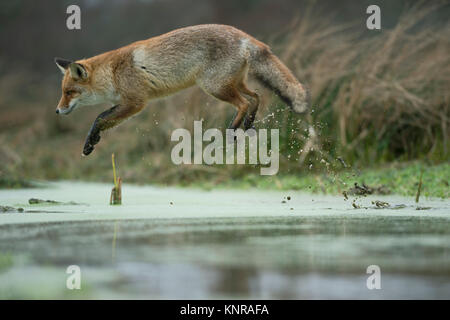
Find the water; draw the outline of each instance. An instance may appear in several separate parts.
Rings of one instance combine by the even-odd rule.
[[[310,195],[297,192],[235,191],[227,190],[205,191],[188,189],[123,186],[123,206],[108,206],[110,185],[65,182],[54,184],[49,188],[0,191],[0,204],[25,208],[25,213],[0,213],[0,298],[112,298],[199,299],[232,298],[275,299],[360,298],[369,299],[450,298],[450,200],[421,199],[420,206],[430,209],[417,211],[413,199],[381,196],[363,198],[357,202],[368,209],[353,209],[350,199],[346,201],[341,197]],[[67,290],[66,285],[68,265],[77,265],[81,267],[82,290]],[[369,290],[366,285],[368,265],[378,265],[381,269],[381,290]],[[84,203],[80,205],[26,205],[30,197]],[[372,200],[388,201],[392,206],[404,204],[404,209],[375,209]]]

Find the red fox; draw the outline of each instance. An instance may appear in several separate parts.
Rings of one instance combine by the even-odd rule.
[[[252,127],[259,104],[259,96],[246,85],[247,77],[251,76],[272,90],[297,113],[306,113],[309,102],[309,95],[304,85],[300,84],[288,68],[273,54],[268,46],[247,34],[231,26],[210,24],[186,27],[89,58],[74,62],[56,57],[55,62],[64,75],[62,82],[62,95],[56,110],[57,114],[68,114],[79,106],[108,103],[114,106],[98,115],[89,132],[83,150],[83,155],[89,155],[99,141],[101,131],[114,127],[131,116],[141,111],[150,99],[166,96],[197,84],[207,93],[220,100],[230,103],[238,109],[230,125],[231,130],[238,128],[245,117],[244,126],[246,130]]]

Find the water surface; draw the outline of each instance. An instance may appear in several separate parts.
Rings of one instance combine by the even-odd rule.
[[[362,209],[353,209],[350,200],[345,201],[343,197],[302,194],[297,191],[288,192],[237,190],[207,191],[188,189],[123,186],[123,206],[108,206],[110,185],[65,182],[53,184],[47,189],[0,190],[0,204],[24,208],[24,213],[0,213],[0,298],[146,298],[165,299],[266,298],[270,299],[361,298],[373,299],[386,298],[450,298],[450,204],[448,200],[421,199],[420,206],[429,208],[418,211],[413,199],[398,197],[370,197],[357,200]],[[80,265],[82,277],[82,290],[66,289],[66,268],[70,265]],[[381,269],[381,290],[369,290],[366,285],[368,265],[378,265]],[[31,197],[65,202],[74,201],[79,205],[27,205]],[[392,205],[407,205],[402,209],[377,209],[372,203],[375,199],[388,202]]]

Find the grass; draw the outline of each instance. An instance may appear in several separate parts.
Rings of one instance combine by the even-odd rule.
[[[30,188],[35,187],[35,185],[26,179],[21,177],[6,174],[2,174],[0,171],[0,188],[11,189],[26,188]]]
[[[237,180],[228,180],[218,184],[205,181],[195,182],[193,186],[209,189],[216,188],[239,188],[246,189],[251,188],[285,190],[297,190],[315,193],[332,194],[342,194],[343,191],[348,191],[354,186],[355,182],[362,186],[364,184],[370,187],[390,194],[394,194],[411,197],[415,197],[417,192],[420,178],[420,172],[423,171],[423,178],[421,190],[421,195],[427,197],[450,198],[450,164],[446,163],[431,166],[420,162],[413,162],[386,166],[373,169],[366,169],[361,171],[357,169],[347,169],[335,172],[330,170],[328,173],[309,173],[301,175],[281,175],[268,177],[256,175],[249,175]]]

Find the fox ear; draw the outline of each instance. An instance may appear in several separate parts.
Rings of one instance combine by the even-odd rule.
[[[87,78],[88,77],[88,73],[85,67],[81,64],[74,62],[73,62],[69,65],[69,69],[71,77],[75,80],[83,80]]]
[[[56,57],[54,60],[57,66],[61,71],[64,74],[67,69],[72,62],[72,61],[61,58]]]

